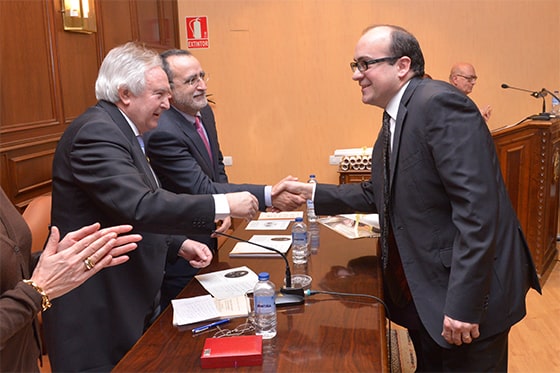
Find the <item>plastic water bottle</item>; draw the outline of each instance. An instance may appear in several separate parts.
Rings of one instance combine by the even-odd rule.
[[[311,254],[317,254],[319,245],[319,229],[318,225],[317,218],[314,207],[314,203],[312,199],[307,199],[307,208],[308,230],[308,241]],[[308,183],[313,184],[317,184],[317,180],[315,174],[310,174],[309,178]]]
[[[309,224],[308,231],[308,237],[310,253],[313,255],[317,254],[319,249],[320,239],[320,235],[319,224],[318,222],[314,222]]]
[[[560,116],[560,101],[553,96],[552,97],[552,102],[551,109],[551,113],[557,115],[555,116]],[[560,98],[560,94],[558,90],[556,90],[553,92],[555,96]]]
[[[277,323],[275,300],[276,289],[274,283],[270,281],[270,277],[268,272],[261,272],[258,276],[259,280],[253,289],[256,333],[257,335],[261,335],[263,339],[270,339],[275,337],[277,333],[276,329]]]
[[[315,213],[314,204],[312,199],[308,199],[306,202],[307,206],[307,215],[308,223],[311,224],[316,222],[317,221],[317,217]],[[309,178],[308,183],[312,184],[316,184],[317,182],[316,178],[314,174],[310,174]]]
[[[297,217],[292,227],[292,260],[294,264],[303,264],[307,263],[308,257],[308,249],[307,230],[307,226],[303,221],[303,217]]]

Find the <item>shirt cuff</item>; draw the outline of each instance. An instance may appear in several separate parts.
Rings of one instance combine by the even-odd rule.
[[[312,193],[311,198],[314,202],[315,193],[317,185],[317,183],[313,183],[312,186]]]
[[[215,205],[215,220],[222,220],[230,216],[230,211],[229,204],[225,195],[226,194],[214,194],[216,195],[212,195],[214,199]]]
[[[272,186],[270,185],[266,185],[264,189],[265,206],[270,207],[272,206]]]

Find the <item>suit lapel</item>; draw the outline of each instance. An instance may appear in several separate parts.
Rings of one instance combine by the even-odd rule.
[[[151,188],[156,189],[160,187],[151,168],[148,160],[141,148],[139,142],[129,124],[116,105],[105,101],[100,101],[98,105],[102,107],[110,116],[120,130],[122,131],[130,145],[130,153],[137,168],[146,175]]]
[[[390,184],[392,187],[397,161],[398,161],[400,145],[401,141],[401,137],[408,111],[407,106],[410,99],[414,91],[418,85],[421,79],[417,78],[413,78],[410,82],[403,95],[400,102],[396,120],[395,128],[395,132],[393,140],[393,149],[391,153],[390,164]]]
[[[171,111],[174,117],[173,119],[182,133],[190,140],[191,147],[195,147],[196,152],[190,152],[205,173],[209,175],[213,175],[213,167],[205,146],[197,131],[196,131],[194,123],[188,120],[179,112],[175,108],[171,107],[169,110]]]

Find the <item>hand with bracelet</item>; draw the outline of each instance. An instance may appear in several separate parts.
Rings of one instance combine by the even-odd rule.
[[[52,227],[50,237],[35,269],[30,279],[23,281],[36,289],[43,297],[42,307],[44,311],[50,307],[50,300],[63,295],[79,286],[103,268],[118,265],[126,262],[129,258],[126,254],[136,248],[136,243],[143,238],[137,234],[122,235],[133,229],[131,225],[123,225],[100,229],[100,224],[96,223],[67,234],[60,242],[60,234],[57,227]]]

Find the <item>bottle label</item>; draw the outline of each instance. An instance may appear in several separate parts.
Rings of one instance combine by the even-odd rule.
[[[307,232],[295,232],[293,233],[292,234],[292,243],[295,245],[306,245],[307,243]]]
[[[274,296],[257,296],[253,299],[255,299],[255,313],[259,314],[263,314],[274,313],[276,310],[274,298]]]

